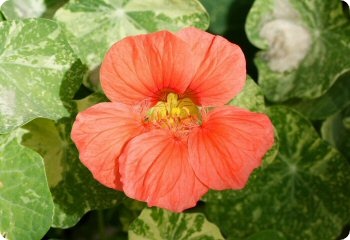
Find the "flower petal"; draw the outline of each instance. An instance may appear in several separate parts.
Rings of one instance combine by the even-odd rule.
[[[122,186],[118,169],[117,159],[127,141],[143,132],[145,130],[142,123],[141,115],[132,110],[130,106],[118,103],[100,103],[89,108],[83,112],[79,113],[73,125],[71,136],[79,151],[81,161],[92,173],[95,179],[101,183],[111,188],[122,190]]]
[[[192,63],[192,54],[188,45],[180,39],[171,33],[166,31],[161,31],[151,34],[134,36],[125,38],[113,45],[107,54],[101,66],[101,82],[104,92],[111,101],[116,101],[128,104],[135,104],[149,98],[157,102],[160,96],[166,91],[172,90],[176,93],[183,93],[189,84],[195,72]]]
[[[189,136],[189,144],[190,148],[189,157],[189,161],[197,177],[206,185],[210,188],[217,190],[230,189],[240,189],[244,187],[252,171],[261,164],[262,159],[268,149],[270,149],[274,141],[274,128],[269,118],[263,114],[250,112],[239,108],[228,106],[224,106],[216,109],[207,116],[202,125],[191,132]]]
[[[196,73],[188,89],[188,93],[195,101],[198,105],[207,106],[219,106],[225,104],[240,92],[243,88],[246,78],[246,64],[244,55],[239,46],[228,41],[222,37],[213,35],[192,27],[183,30],[177,33],[177,36],[181,38],[190,45],[195,56],[196,56],[194,64],[195,64]]]
[[[187,144],[184,140],[176,138],[169,132],[165,130],[153,130],[136,137],[129,142],[121,155],[119,159],[121,178],[125,194],[130,197],[139,200],[148,202],[148,206],[156,206],[179,212],[187,208],[193,207],[200,198],[208,189],[197,178],[188,162],[188,148]]]

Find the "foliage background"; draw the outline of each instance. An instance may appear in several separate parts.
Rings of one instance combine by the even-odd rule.
[[[350,15],[347,4],[336,0],[200,0],[96,0],[7,0],[0,9],[0,234],[9,239],[239,239],[245,240],[284,239],[341,239],[348,235],[350,227]],[[195,207],[179,215],[157,208],[147,208],[145,204],[128,198],[122,193],[109,190],[95,181],[88,170],[80,163],[77,151],[70,138],[71,125],[77,113],[98,102],[108,101],[101,90],[98,77],[99,67],[105,53],[114,42],[126,36],[165,29],[175,31],[187,26],[194,26],[222,36],[241,46],[246,56],[249,76],[244,91],[229,104],[268,114],[276,129],[276,144],[265,157],[263,166],[253,173],[246,188],[240,191],[209,192]]]

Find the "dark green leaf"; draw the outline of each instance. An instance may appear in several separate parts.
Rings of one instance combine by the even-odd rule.
[[[347,72],[340,77],[335,83],[325,94],[318,98],[311,100],[307,100],[301,101],[291,105],[295,109],[302,113],[310,119],[315,120],[324,119],[336,113],[343,109],[346,105],[350,104],[350,72]]]
[[[223,233],[231,239],[244,239],[251,235],[264,230],[277,229],[288,239],[298,240],[311,239],[335,239],[340,233],[343,226],[348,222],[350,213],[350,174],[350,165],[341,155],[320,138],[309,122],[296,112],[282,107],[274,107],[269,110],[269,114],[278,132],[279,138],[279,152],[276,159],[270,164],[265,167],[257,169],[251,177],[247,186],[242,191],[232,191],[211,192],[207,194],[206,209],[207,217],[219,226]]]
[[[48,230],[52,222],[53,210],[54,206],[46,178],[43,160],[37,153],[25,147],[20,144],[21,138],[24,133],[24,130],[17,130],[5,135],[0,135],[0,228],[0,239],[3,234],[9,239],[19,239],[23,240],[40,239]]]
[[[173,213],[164,209],[154,208],[151,209],[145,208],[137,219],[131,224],[129,232],[129,240],[143,240],[173,239],[180,240],[215,240],[224,239],[219,231],[218,227],[206,220],[205,215],[198,213]]]
[[[286,240],[282,233],[279,232],[275,230],[266,230],[257,233],[253,235],[246,239],[249,240]]]
[[[328,118],[323,124],[321,130],[323,138],[329,142],[341,152],[345,156],[350,160],[350,105],[342,111]]]
[[[2,21],[6,20],[2,12],[0,10],[0,21]]]
[[[230,28],[229,14],[232,3],[236,1],[237,0],[221,0],[219,4],[217,1],[207,0],[200,0],[200,1],[209,13],[210,19],[209,31],[216,34],[221,35],[222,35],[226,32],[228,28]]]

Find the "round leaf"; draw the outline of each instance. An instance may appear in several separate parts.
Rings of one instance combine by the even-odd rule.
[[[350,51],[350,21],[345,16],[342,9],[341,1],[311,0],[307,1],[291,0],[256,0],[248,16],[246,27],[247,34],[252,43],[264,50],[257,55],[256,62],[259,72],[259,82],[267,98],[273,101],[283,101],[294,97],[303,98],[317,98],[327,91],[341,74],[350,69],[350,62],[348,58]]]
[[[0,228],[0,237],[5,234],[7,239],[20,239],[22,240],[41,239],[51,226],[53,213],[53,204],[51,195],[46,178],[43,161],[39,154],[25,147],[20,144],[21,138],[24,132],[23,130],[17,130],[5,135],[0,135]]]

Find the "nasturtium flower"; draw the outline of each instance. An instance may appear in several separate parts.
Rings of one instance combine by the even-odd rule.
[[[227,189],[243,189],[252,171],[260,165],[263,157],[274,141],[274,133],[272,123],[266,115],[231,106],[224,105],[241,91],[245,83],[246,77],[245,57],[239,47],[219,36],[215,36],[195,28],[186,28],[174,34],[165,30],[149,34],[128,37],[114,44],[106,55],[101,67],[100,76],[102,88],[111,102],[99,103],[78,114],[72,130],[72,138],[79,151],[81,161],[92,173],[96,180],[108,187],[125,192],[128,197],[147,202],[149,206],[156,206],[179,212],[196,205],[197,201],[210,189],[220,190]]]

